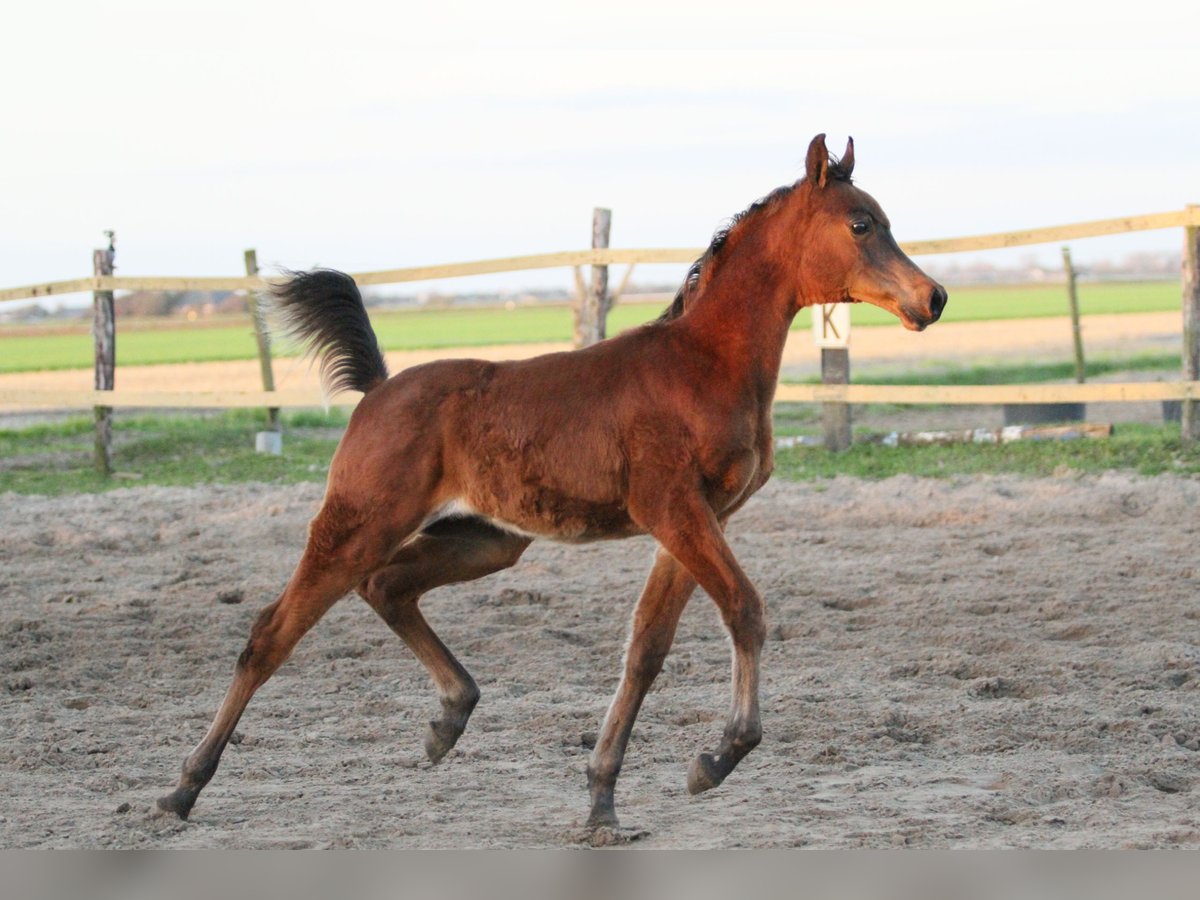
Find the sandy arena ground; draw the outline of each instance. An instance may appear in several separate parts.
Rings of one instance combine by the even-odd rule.
[[[624,826],[649,832],[634,846],[1164,847],[1200,845],[1200,812],[1193,797],[1200,758],[1200,656],[1195,553],[1200,481],[1111,475],[1030,480],[1011,477],[770,485],[733,521],[731,543],[768,601],[770,630],[763,661],[764,742],[719,789],[694,799],[685,793],[685,772],[693,753],[716,745],[728,699],[728,647],[711,603],[699,593],[685,615],[676,645],[636,727],[617,797]],[[422,729],[437,707],[423,670],[363,602],[351,597],[334,608],[252,703],[217,775],[186,824],[152,813],[154,799],[172,787],[181,759],[206,730],[257,609],[274,598],[298,556],[320,487],[129,488],[101,496],[0,498],[0,847],[570,846],[586,813],[584,762],[617,679],[627,619],[652,555],[647,539],[575,548],[536,543],[516,568],[481,582],[437,591],[424,604],[432,622],[480,682],[484,698],[457,749],[437,768],[422,758]]]
[[[718,791],[690,799],[683,780],[693,753],[716,746],[727,702],[728,646],[711,604],[699,593],[684,618],[675,648],[639,719],[617,795],[624,825],[644,835],[635,846],[1194,846],[1200,843],[1200,815],[1189,801],[1200,759],[1195,592],[1200,576],[1190,561],[1200,482],[1112,475],[1103,478],[839,481],[815,485],[772,484],[735,519],[730,540],[768,601],[771,636],[764,655],[764,743]],[[289,574],[322,491],[310,486],[122,490],[100,497],[0,499],[0,847],[562,846],[575,844],[586,809],[583,768],[618,675],[626,622],[652,555],[648,540],[575,548],[537,543],[511,571],[429,596],[426,613],[479,682],[485,696],[459,746],[439,767],[429,766],[420,750],[425,722],[437,709],[423,670],[366,606],[352,597],[336,607],[253,702],[217,776],[186,824],[156,815],[152,801],[172,786],[180,761],[207,727],[257,609],[273,599]],[[896,328],[860,328],[853,337],[855,366],[1062,356],[1069,344],[1065,319],[945,325],[917,337]],[[1178,314],[1087,318],[1089,352],[1176,349]],[[123,387],[256,388],[258,366],[251,362],[121,369]],[[3,375],[0,386],[84,387],[90,371]],[[785,374],[810,375],[818,356],[804,334],[787,348]],[[541,345],[453,350],[451,354],[511,358],[562,348]],[[281,387],[301,387],[314,378],[305,365],[281,359],[275,369]],[[1088,408],[1091,420],[1154,419],[1156,409]],[[970,406],[939,427],[990,425]],[[393,371],[445,354],[388,354]]]

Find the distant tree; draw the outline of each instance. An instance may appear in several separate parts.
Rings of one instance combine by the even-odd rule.
[[[117,297],[115,301],[115,311],[118,316],[146,317],[167,315],[171,309],[170,295],[162,292],[142,291],[137,291]]]
[[[247,313],[248,309],[247,296],[235,293],[230,293],[215,302],[215,308],[217,313],[222,314],[234,314]]]

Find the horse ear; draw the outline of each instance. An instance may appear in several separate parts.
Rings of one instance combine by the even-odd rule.
[[[852,137],[848,137],[847,146],[845,152],[840,160],[840,166],[848,179],[853,171],[855,162],[854,153],[854,143]]]
[[[813,138],[807,151],[806,164],[806,176],[809,182],[822,189],[827,181],[829,161],[828,153],[825,143],[825,134],[822,133]]]

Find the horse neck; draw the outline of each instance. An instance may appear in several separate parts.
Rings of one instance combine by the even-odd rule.
[[[750,233],[728,248],[702,289],[690,298],[681,320],[712,357],[722,362],[716,375],[724,379],[744,379],[760,393],[765,389],[773,395],[789,329],[796,312],[797,287],[787,272],[795,270],[794,260],[772,259],[771,247],[775,243],[762,234]]]

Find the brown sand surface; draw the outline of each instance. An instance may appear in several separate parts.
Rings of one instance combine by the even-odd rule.
[[[635,846],[1163,847],[1200,845],[1200,702],[1200,571],[1195,562],[1200,481],[1110,474],[1090,477],[852,480],[767,486],[731,523],[730,543],[768,602],[770,635],[763,658],[763,743],[720,788],[694,799],[685,793],[685,771],[694,753],[715,747],[728,703],[729,648],[710,601],[698,594],[685,614],[676,645],[639,718],[617,794],[624,825],[649,832]],[[508,572],[431,594],[424,605],[432,622],[479,681],[484,696],[459,746],[436,768],[421,755],[422,728],[438,707],[422,668],[364,604],[353,596],[336,606],[253,701],[217,774],[186,823],[153,814],[154,799],[172,787],[181,759],[207,728],[257,610],[275,597],[299,555],[319,486],[148,487],[60,498],[0,496],[0,847],[562,846],[571,844],[587,811],[583,766],[616,681],[628,617],[652,554],[648,539],[574,547],[539,542]]]

